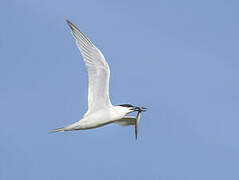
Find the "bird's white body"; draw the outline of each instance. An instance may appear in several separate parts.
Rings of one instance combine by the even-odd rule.
[[[127,104],[116,106],[112,106],[109,96],[109,87],[110,69],[103,55],[99,49],[95,47],[93,43],[82,33],[80,29],[67,20],[67,22],[72,32],[74,38],[83,58],[88,71],[88,78],[89,82],[88,89],[88,110],[80,121],[64,127],[52,130],[52,132],[66,131],[75,130],[82,130],[96,128],[114,122],[122,126],[135,125],[136,123],[136,118],[131,116],[125,116],[129,113],[135,111],[135,107],[131,105]]]
[[[127,109],[119,106],[112,106],[110,107],[101,109],[87,116],[85,116],[79,121],[68,126],[64,127],[65,132],[66,131],[73,130],[83,130],[95,128],[108,124],[115,122],[117,123],[118,121],[122,120],[126,121],[130,118],[132,119],[133,117],[126,117],[128,118],[124,120],[125,115],[129,113]]]
[[[119,106],[110,106],[112,107],[103,108],[91,114],[85,116],[80,120],[72,124],[61,128],[55,129],[51,132],[67,131],[76,130],[83,130],[95,128],[99,127],[112,123],[116,123],[122,126],[135,125],[136,121],[136,118],[132,116],[125,116],[129,113],[133,111],[127,108]]]

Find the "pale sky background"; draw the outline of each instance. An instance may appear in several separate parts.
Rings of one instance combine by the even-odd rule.
[[[208,0],[192,1],[188,0],[162,1],[123,1],[71,0],[67,1],[47,0],[1,0],[0,5],[0,17],[1,21],[0,38],[0,180],[69,180],[73,179],[90,180],[114,180],[239,180],[239,10],[239,0]],[[69,19],[85,33],[103,53],[111,68],[110,92],[112,104],[131,103],[135,105],[148,107],[149,111],[142,115],[138,142],[134,136],[134,127],[123,128],[114,124],[93,130],[51,134],[47,134],[48,130],[72,123],[79,120],[87,110],[87,73],[81,56],[76,46],[65,19]]]

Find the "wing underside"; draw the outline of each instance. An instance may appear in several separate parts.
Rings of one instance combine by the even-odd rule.
[[[126,126],[135,125],[136,123],[136,118],[132,116],[125,116],[125,117],[117,121],[115,121],[115,123],[122,126]]]

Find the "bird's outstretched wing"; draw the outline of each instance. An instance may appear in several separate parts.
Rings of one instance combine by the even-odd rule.
[[[68,20],[66,20],[68,25],[70,26],[72,33],[76,41],[76,43],[83,57],[86,66],[88,71],[88,79],[89,83],[88,88],[88,110],[86,114],[84,115],[86,116],[100,109],[108,106],[112,106],[110,101],[109,94],[109,86],[110,70],[108,65],[103,55],[99,49],[95,47],[93,43],[82,33],[83,32]]]

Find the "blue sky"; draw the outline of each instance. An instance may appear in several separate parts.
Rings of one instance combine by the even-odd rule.
[[[8,180],[17,179],[31,180],[74,179],[90,179],[143,180],[147,179],[158,180],[212,180],[239,179],[239,130],[239,53],[239,22],[238,1],[209,0],[195,1],[184,0],[178,1],[86,1],[72,0],[68,1],[26,0],[1,1],[0,60],[0,179]],[[117,125],[110,125],[92,130],[53,134],[47,134],[48,130],[72,123],[81,119],[87,108],[87,73],[82,59],[64,19],[68,19],[81,28],[103,53],[111,68],[110,92],[112,104],[130,103],[148,107],[149,111],[142,116],[139,132],[139,140],[135,141],[133,127],[123,128]]]

